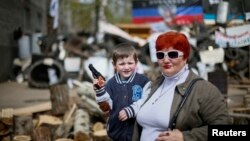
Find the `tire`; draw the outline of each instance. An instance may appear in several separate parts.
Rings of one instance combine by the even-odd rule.
[[[28,77],[28,82],[29,86],[37,88],[47,88],[51,85],[49,81],[48,69],[51,68],[52,68],[55,70],[57,78],[58,78],[56,84],[62,83],[64,81],[65,73],[64,66],[58,61],[51,58],[46,58],[39,60],[32,64],[29,70]],[[53,60],[52,64],[48,65],[46,62],[45,64],[46,60],[47,59],[51,59]]]
[[[237,71],[247,68],[248,64],[248,51],[238,48],[236,49],[230,49],[226,50],[226,57],[230,59],[231,60],[236,60],[237,62],[237,63],[233,69],[235,69]]]

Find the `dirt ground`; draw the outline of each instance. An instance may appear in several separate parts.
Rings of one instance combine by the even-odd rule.
[[[0,109],[7,108],[20,108],[38,104],[39,103],[43,103],[49,101],[50,101],[50,96],[49,89],[43,89],[31,88],[26,84],[28,83],[23,83],[11,82],[10,81],[6,82],[0,83]]]

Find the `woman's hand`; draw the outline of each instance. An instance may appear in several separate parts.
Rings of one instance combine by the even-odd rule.
[[[124,109],[120,111],[119,114],[119,120],[124,121],[128,119],[127,115]]]
[[[175,129],[173,130],[165,131],[160,133],[158,137],[155,141],[184,141],[183,135],[181,131],[177,129]]]

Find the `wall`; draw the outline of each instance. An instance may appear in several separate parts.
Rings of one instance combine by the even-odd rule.
[[[1,66],[0,71],[0,82],[5,81],[7,80],[11,71],[13,58],[17,57],[18,52],[17,39],[20,35],[20,32],[18,32],[18,29],[22,29],[23,33],[28,34],[34,33],[36,31],[40,31],[44,33],[46,33],[47,28],[46,26],[47,20],[46,22],[47,16],[47,7],[50,0],[44,0],[40,1],[34,0],[0,0],[0,36],[0,62]]]

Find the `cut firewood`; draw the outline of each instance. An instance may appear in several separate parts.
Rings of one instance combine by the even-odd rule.
[[[93,140],[96,141],[112,141],[107,135],[106,129],[102,129],[104,130],[100,130],[93,133]]]
[[[55,139],[67,137],[70,133],[69,132],[72,127],[74,123],[74,121],[73,114],[74,114],[77,107],[76,108],[76,104],[75,105],[74,103],[69,112],[65,112],[67,113],[64,115],[63,123],[56,129],[54,137]]]
[[[81,99],[89,105],[91,109],[91,111],[96,111],[102,113],[102,112],[99,107],[100,106],[96,103],[97,102],[92,99],[87,97],[88,96],[83,95],[82,94]]]
[[[22,115],[18,116],[14,116],[14,129],[15,129],[14,131],[15,135],[31,135],[32,133],[33,128],[34,128],[32,120],[32,115]]]
[[[42,127],[38,127],[33,130],[32,139],[32,141],[52,141],[51,137],[51,133],[48,127],[46,127],[40,126]]]
[[[17,135],[13,137],[13,140],[16,141],[31,141],[31,136],[25,135]]]
[[[70,119],[74,113],[77,108],[76,104],[74,103],[68,113],[67,111],[66,114],[64,116],[64,123],[70,122],[69,121]]]
[[[6,125],[12,126],[13,124],[13,108],[4,108],[6,109],[2,109],[1,116],[0,118],[2,123],[4,123]]]
[[[104,124],[101,122],[96,122],[92,127],[93,132],[99,131],[104,129]]]
[[[69,90],[67,85],[63,84],[64,85],[52,85],[50,88],[50,97],[52,104],[52,113],[55,115],[60,115],[65,113],[69,108]]]
[[[80,131],[79,131],[77,132],[76,132],[74,137],[74,141],[90,141],[91,140],[88,134],[84,133]]]
[[[107,132],[106,129],[101,129],[103,130],[99,130],[93,133],[94,136],[100,137],[107,136]]]
[[[26,115],[35,113],[40,112],[48,111],[51,110],[52,106],[51,107],[51,102],[45,102],[43,103],[42,103],[26,107],[19,108],[15,109],[13,109],[13,113],[14,117],[16,114],[17,116],[20,115]],[[2,115],[2,111],[1,110],[0,115]]]
[[[81,82],[77,80],[74,80],[73,83],[74,84],[79,87],[77,92],[80,96],[84,95],[94,100],[95,98],[95,92],[93,88],[93,84],[87,81]]]
[[[90,132],[90,118],[88,113],[82,109],[78,109],[76,112],[75,116],[74,127],[74,132],[75,134],[80,131],[81,132],[82,132],[88,135]]]
[[[14,108],[4,108],[6,109],[2,109],[1,116],[1,118],[13,118],[13,112],[14,114],[13,109]]]
[[[43,124],[45,123],[48,124],[55,125],[59,125],[63,123],[63,121],[59,118],[54,116],[48,115],[40,115],[39,118],[38,122],[36,126],[37,127],[38,127]]]
[[[58,139],[54,140],[56,141],[74,141],[74,140],[66,138],[60,138]]]
[[[4,136],[10,133],[11,131],[4,123],[0,122],[0,137],[3,136]]]

